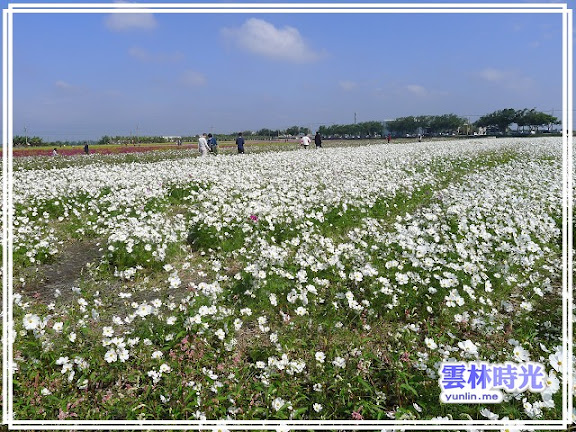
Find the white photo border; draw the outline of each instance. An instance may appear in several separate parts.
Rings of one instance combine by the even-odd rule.
[[[3,331],[3,423],[11,429],[68,430],[73,429],[100,430],[105,425],[107,429],[130,430],[158,429],[191,430],[218,428],[241,430],[276,429],[285,431],[306,429],[327,430],[331,429],[374,430],[389,428],[404,430],[424,429],[429,430],[448,430],[477,427],[490,429],[508,427],[546,428],[550,430],[565,430],[572,422],[573,396],[570,391],[573,380],[573,295],[572,291],[573,275],[572,245],[573,233],[572,219],[573,189],[572,169],[573,93],[573,16],[566,3],[453,3],[287,3],[149,3],[10,3],[3,11],[3,119],[2,198],[3,204],[2,225]],[[12,346],[13,334],[13,274],[12,270],[13,224],[12,179],[13,167],[13,15],[18,13],[311,13],[538,13],[562,14],[562,70],[563,210],[563,330],[564,363],[567,367],[563,377],[562,389],[563,399],[563,420],[539,421],[493,421],[453,420],[446,422],[432,420],[374,421],[335,420],[331,421],[252,421],[230,420],[180,421],[79,421],[67,420],[55,421],[13,420],[13,355]]]

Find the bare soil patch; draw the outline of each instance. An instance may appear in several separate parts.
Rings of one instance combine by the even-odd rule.
[[[56,290],[60,290],[63,297],[67,296],[71,292],[71,288],[78,285],[87,269],[87,264],[91,263],[101,258],[102,252],[97,240],[83,241],[72,241],[65,244],[62,249],[55,262],[26,269],[24,277],[27,282],[26,285],[18,287],[22,292],[31,296],[44,303],[52,302],[55,298]]]

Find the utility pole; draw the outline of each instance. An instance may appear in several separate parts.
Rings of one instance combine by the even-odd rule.
[[[28,141],[27,129],[28,128],[24,127],[25,141],[26,145],[28,146],[30,145]]]
[[[357,122],[357,116],[355,111],[354,116],[354,124],[358,123]]]

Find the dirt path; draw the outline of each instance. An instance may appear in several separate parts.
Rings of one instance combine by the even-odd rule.
[[[24,274],[27,285],[14,288],[35,298],[42,302],[52,302],[55,298],[56,290],[60,290],[63,296],[67,295],[71,292],[71,288],[77,285],[86,270],[86,265],[100,258],[102,253],[96,240],[89,241],[73,241],[66,244],[55,262],[48,264],[43,264],[37,267],[25,269]]]

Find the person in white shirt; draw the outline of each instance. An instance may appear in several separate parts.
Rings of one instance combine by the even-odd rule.
[[[198,149],[202,157],[208,155],[209,149],[207,142],[206,135],[206,133],[204,133],[199,137],[198,144]]]
[[[305,148],[303,149],[308,149],[309,146],[311,142],[311,139],[307,136],[309,135],[304,135],[301,139],[301,145]]]

